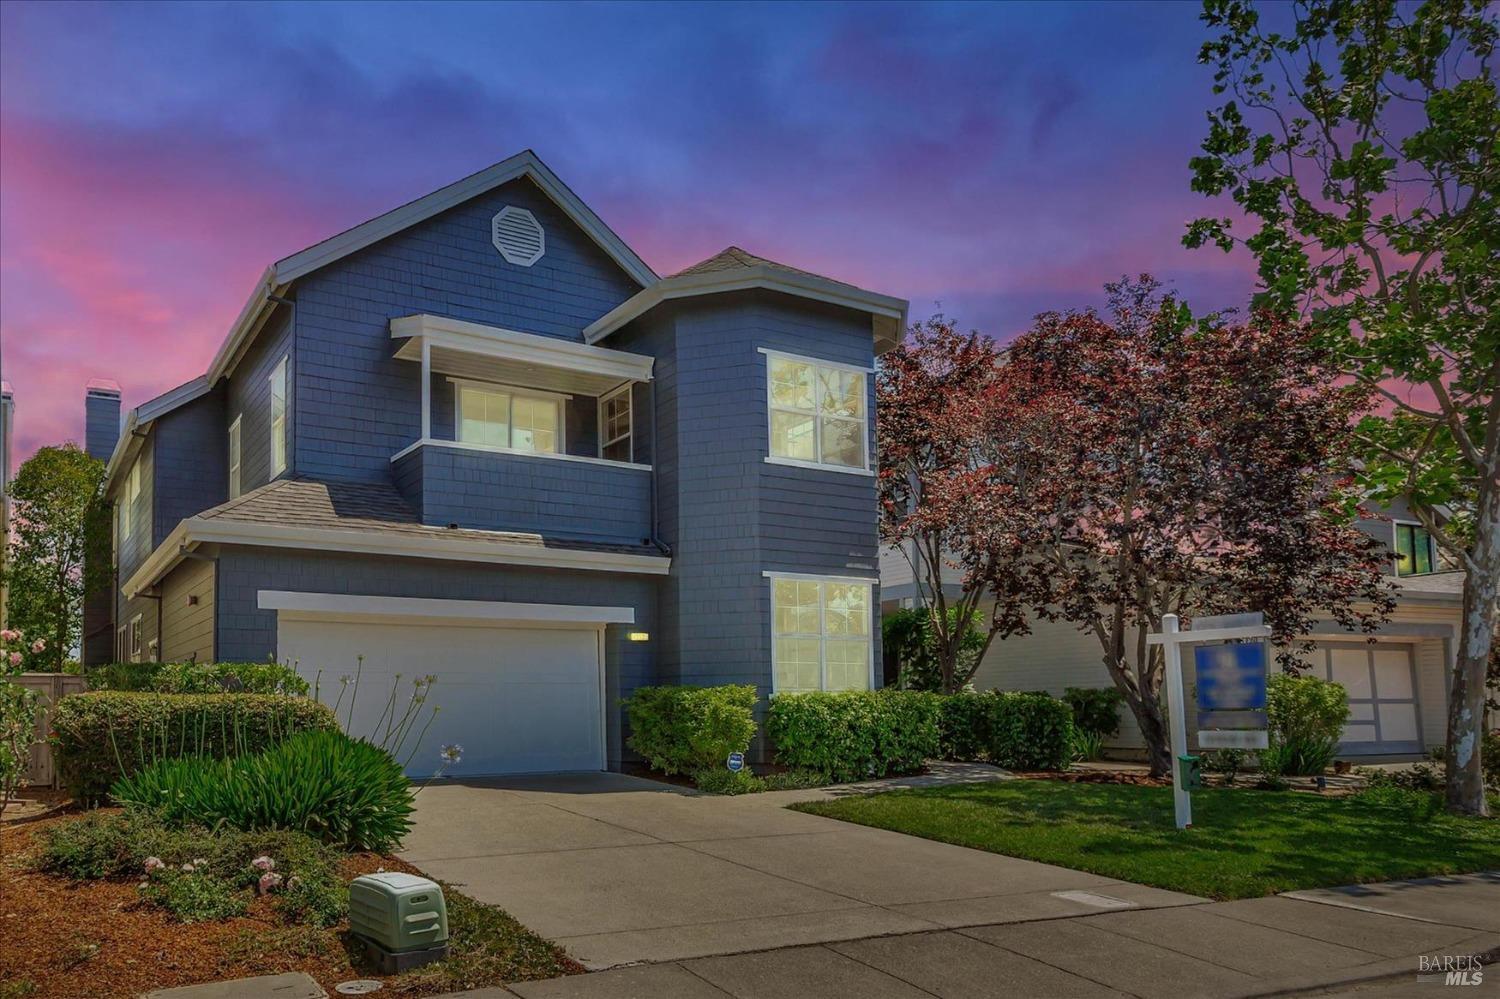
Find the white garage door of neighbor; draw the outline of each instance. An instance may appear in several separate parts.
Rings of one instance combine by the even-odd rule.
[[[1414,661],[1411,646],[1403,644],[1351,644],[1328,643],[1321,676],[1343,684],[1348,696],[1350,715],[1342,735],[1341,751],[1350,754],[1408,754],[1421,752],[1423,748]]]
[[[440,746],[455,743],[463,747],[462,761],[447,771],[450,777],[604,769],[599,631],[591,628],[540,628],[381,623],[291,619],[284,613],[278,627],[278,659],[296,661],[304,677],[322,671],[320,698],[331,705],[339,698],[341,674],[355,674],[358,655],[364,657],[349,732],[370,738],[396,684],[398,713],[410,701],[415,676],[436,675],[427,703],[441,708],[419,746],[410,738],[401,759],[414,750],[406,771],[414,777],[429,776],[439,767]],[[339,712],[341,722],[347,715],[353,684],[348,685]]]

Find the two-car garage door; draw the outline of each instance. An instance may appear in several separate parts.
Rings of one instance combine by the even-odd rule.
[[[320,697],[332,706],[343,694],[339,715],[343,721],[354,696],[350,733],[378,739],[388,725],[382,721],[394,686],[397,718],[409,703],[417,676],[436,675],[427,703],[441,708],[420,740],[415,730],[400,757],[413,777],[430,776],[438,767],[441,746],[456,743],[463,748],[462,762],[448,770],[450,777],[604,769],[600,627],[495,626],[459,621],[396,623],[295,615],[282,610],[278,620],[278,659],[297,662],[300,674],[310,679],[321,669]],[[352,676],[359,673],[357,697],[352,682],[341,684],[340,676]],[[419,730],[427,721],[425,710],[415,726]]]

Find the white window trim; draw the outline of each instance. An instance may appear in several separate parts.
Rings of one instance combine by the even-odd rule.
[[[270,478],[275,479],[286,471],[288,463],[288,443],[286,437],[287,410],[288,406],[287,387],[287,374],[288,358],[284,355],[269,375],[270,391],[270,453],[271,467]],[[282,401],[282,412],[278,420],[275,410],[276,385],[279,378]],[[280,444],[280,453],[278,456],[278,439]]]
[[[770,612],[769,621],[771,644],[771,696],[778,694],[775,658],[775,582],[780,581],[809,582],[843,584],[861,584],[868,587],[867,609],[870,616],[867,635],[867,690],[877,690],[875,671],[874,654],[877,627],[875,589],[879,582],[876,577],[833,576],[785,572],[764,571],[763,575],[767,582]],[[828,664],[826,650],[827,636],[825,616],[825,597],[820,589],[819,599],[820,691],[827,691]]]
[[[243,444],[241,436],[242,414],[238,414],[228,428],[229,461],[228,466],[228,495],[230,499],[238,498],[242,492],[242,476]]]
[[[598,455],[601,460],[611,460],[604,457],[605,448],[622,440],[630,441],[628,462],[633,461],[634,455],[634,422],[633,383],[627,383],[606,393],[598,398],[596,416],[598,444]],[[621,436],[606,439],[606,419],[607,403],[623,394],[627,403],[628,431]]]
[[[128,624],[123,624],[117,627],[115,639],[114,654],[116,662],[123,662],[128,661]]]
[[[136,614],[130,618],[127,627],[127,651],[130,663],[138,663],[143,661],[141,657],[144,649],[143,636],[143,614]]]
[[[758,352],[766,356],[764,383],[766,388],[767,452],[765,463],[874,477],[870,439],[870,422],[871,416],[868,398],[869,380],[873,375],[874,369],[759,347]],[[776,409],[772,401],[772,383],[771,362],[773,358],[866,376],[865,397],[862,401],[861,434],[861,447],[864,457],[864,465],[849,466],[815,460],[799,459],[772,455],[772,416]],[[817,453],[821,454],[821,414],[818,408],[819,383],[814,370],[814,409],[812,413]]]
[[[510,433],[514,433],[513,410],[515,397],[520,397],[551,402],[557,406],[557,451],[544,452],[511,447],[502,448],[507,452],[520,454],[561,455],[566,453],[566,431],[567,401],[571,400],[572,395],[474,379],[465,379],[450,377],[448,381],[455,385],[453,411],[454,442],[470,448],[498,449],[502,446],[460,440],[462,429],[461,396],[460,389],[464,387],[507,394],[511,400],[511,411],[508,415],[507,426]]]
[[[127,541],[133,536],[135,528],[135,510],[140,488],[140,458],[132,463],[123,492],[123,511],[120,529],[121,541]]]

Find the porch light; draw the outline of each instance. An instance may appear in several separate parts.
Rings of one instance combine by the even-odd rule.
[[[649,632],[640,631],[634,631],[627,634],[630,642],[644,642],[649,641],[650,637]]]

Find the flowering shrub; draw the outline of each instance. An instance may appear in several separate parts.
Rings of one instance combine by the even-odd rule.
[[[30,748],[34,736],[38,701],[37,692],[0,676],[0,812],[11,802],[22,778],[28,769]],[[0,653],[9,670],[19,669],[23,659],[19,647],[25,641],[19,630],[0,629]],[[45,642],[39,639],[31,643],[32,650],[38,653],[45,650]]]

